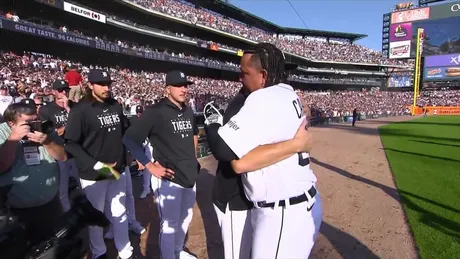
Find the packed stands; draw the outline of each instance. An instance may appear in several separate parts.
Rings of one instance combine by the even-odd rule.
[[[269,42],[274,44],[282,50],[296,54],[314,60],[365,63],[394,64],[406,64],[402,61],[388,60],[382,57],[381,53],[363,46],[335,41],[327,42],[323,39],[309,37],[305,38],[298,38],[289,36],[276,38],[272,33],[247,25],[235,20],[227,18],[220,14],[193,5],[184,1],[174,0],[128,0],[143,7],[172,16],[183,19],[249,39],[259,42]]]
[[[19,55],[9,52],[2,52],[0,59],[0,72],[1,84],[9,87],[12,94],[17,96],[17,100],[28,97],[33,93],[41,93],[46,95],[53,80],[63,78],[65,66],[79,67],[84,76],[88,70],[99,66],[78,63],[46,55],[35,53],[26,53]],[[364,115],[383,114],[395,115],[409,113],[407,106],[412,103],[413,92],[393,92],[381,91],[375,88],[369,90],[355,91],[328,91],[316,92],[299,90],[299,95],[303,97],[315,112],[315,116],[332,117],[349,115],[355,107]],[[164,86],[164,74],[150,71],[134,71],[127,69],[108,68],[115,80],[113,87],[114,96],[132,113],[132,108],[137,104],[143,104],[147,101],[154,101],[163,96]],[[191,77],[195,84],[191,87],[190,98],[196,111],[200,112],[206,102],[214,100],[221,108],[225,109],[228,101],[234,96],[241,86],[239,82],[197,77]],[[455,106],[460,106],[460,90],[435,91],[423,91],[418,101],[418,105]]]

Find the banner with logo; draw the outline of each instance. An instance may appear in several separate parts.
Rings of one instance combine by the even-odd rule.
[[[77,45],[84,46],[110,52],[154,60],[185,64],[190,65],[230,71],[239,72],[239,67],[232,66],[221,63],[203,61],[199,60],[176,57],[163,53],[154,52],[150,52],[121,47],[116,44],[102,41],[101,40],[97,41],[93,39],[82,36],[78,36],[71,33],[65,33],[56,29],[39,27],[29,23],[27,24],[20,22],[16,22],[2,18],[0,18],[0,29],[4,29],[16,32],[23,33],[35,36]]]
[[[425,81],[445,81],[460,80],[460,67],[431,67],[429,68],[425,68],[424,73],[424,77]]]
[[[103,23],[106,23],[106,16],[103,14],[98,13],[88,9],[66,2],[64,2],[64,10],[71,13],[90,19],[96,21]]]
[[[390,27],[390,40],[391,42],[400,41],[411,40],[412,38],[412,23],[404,23],[402,24],[392,24]]]
[[[411,42],[410,40],[408,40],[404,41],[390,42],[390,46],[389,57],[391,59],[396,59],[409,58],[410,56]]]
[[[430,7],[426,7],[424,8],[412,9],[404,11],[392,13],[391,16],[391,24],[404,23],[415,21],[430,19]]]
[[[452,54],[433,56],[429,56],[425,57],[425,67],[438,67],[451,66],[455,67],[456,66],[460,66],[460,53],[458,54]]]

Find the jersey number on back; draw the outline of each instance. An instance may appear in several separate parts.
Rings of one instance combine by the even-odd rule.
[[[298,99],[292,101],[292,103],[296,112],[296,114],[299,119],[303,116],[304,116],[303,106],[300,100],[300,99],[296,98]],[[299,161],[298,164],[303,167],[309,165],[310,161],[310,160],[307,153],[303,152],[299,153],[298,154]]]

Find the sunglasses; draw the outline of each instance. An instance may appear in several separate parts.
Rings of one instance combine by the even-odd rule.
[[[57,92],[62,93],[63,92],[67,92],[70,90],[68,88],[65,88],[61,89],[57,89]]]

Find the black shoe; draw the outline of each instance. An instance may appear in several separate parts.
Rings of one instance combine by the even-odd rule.
[[[106,254],[102,254],[104,255],[101,255],[95,258],[96,259],[107,259],[107,255]]]

